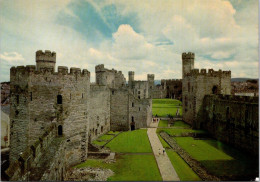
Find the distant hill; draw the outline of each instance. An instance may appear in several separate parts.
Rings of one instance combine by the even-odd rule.
[[[154,80],[154,84],[156,85],[161,84],[161,80]]]
[[[248,80],[258,80],[258,78],[231,78],[231,82],[246,82]]]

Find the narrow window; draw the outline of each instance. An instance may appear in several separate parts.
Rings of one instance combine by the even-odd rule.
[[[230,115],[230,109],[231,108],[227,107],[226,112],[226,119],[229,119]]]
[[[112,91],[112,95],[114,95],[114,91]]]
[[[32,92],[30,92],[30,101],[32,101]]]
[[[134,122],[134,117],[132,115],[132,122]]]
[[[60,124],[58,127],[58,135],[61,136],[62,136],[62,131],[63,133],[62,129],[62,126]]]
[[[82,98],[84,98],[83,92],[82,94]]]
[[[57,97],[57,104],[62,104],[62,97],[63,96],[59,95]]]
[[[138,99],[140,99],[140,96],[138,96]]]
[[[140,112],[140,108],[139,106],[139,110]]]
[[[19,104],[19,95],[17,95],[16,98],[17,104]]]
[[[103,133],[103,126],[101,126],[101,133]]]
[[[245,121],[249,120],[248,119],[248,110],[245,110]]]
[[[190,83],[188,81],[188,92],[190,92]]]
[[[134,102],[132,102],[132,107],[134,107]]]

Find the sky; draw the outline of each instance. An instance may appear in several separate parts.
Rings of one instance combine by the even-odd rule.
[[[88,69],[91,73],[91,81],[95,82],[95,65],[104,64],[106,68],[111,69],[121,70],[128,80],[128,71],[135,71],[135,80],[147,80],[147,74],[155,74],[155,79],[179,79],[182,75],[182,61],[181,56],[182,52],[195,52],[195,68],[204,68],[218,70],[232,70],[232,77],[239,77],[258,78],[258,0],[153,0],[50,0],[0,0],[0,81],[10,81],[10,70],[11,66],[28,65],[35,65],[35,51],[40,50],[48,50],[55,51],[57,55],[56,66],[78,67],[82,69]]]

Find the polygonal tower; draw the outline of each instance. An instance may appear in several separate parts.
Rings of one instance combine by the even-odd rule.
[[[45,52],[41,51],[43,50],[38,50],[36,53],[36,68],[39,72],[41,68],[52,68],[54,72],[55,71],[56,57],[56,53],[54,52],[48,51],[50,50],[45,50]]]
[[[153,89],[154,85],[154,74],[147,74],[147,79],[149,87],[149,89]]]
[[[194,64],[195,54],[190,52],[186,53],[182,53],[182,80],[186,74],[189,73],[190,73],[191,70],[194,69]]]
[[[129,78],[128,76],[128,83],[129,87],[132,87],[132,83],[134,80],[134,71],[129,71],[128,74]]]

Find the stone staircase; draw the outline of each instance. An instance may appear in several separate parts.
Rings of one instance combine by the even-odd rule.
[[[38,162],[36,167],[31,168],[31,172],[28,175],[27,180],[32,181],[39,181],[46,170],[49,168],[53,158],[58,150],[61,142],[62,142],[63,138],[61,137],[56,137],[58,138],[54,138],[54,139],[50,145],[45,149],[42,156],[41,157],[40,161]]]

